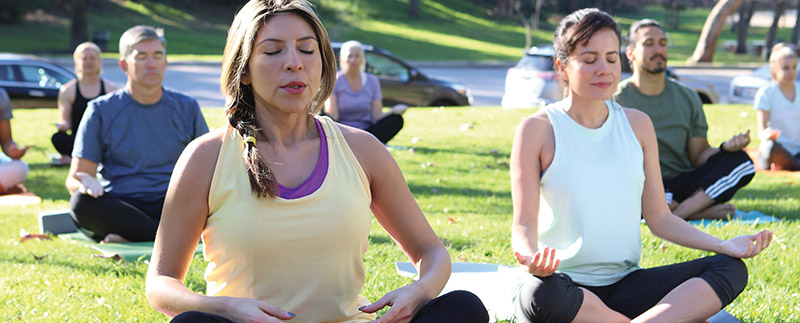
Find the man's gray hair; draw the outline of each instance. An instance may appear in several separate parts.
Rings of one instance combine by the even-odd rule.
[[[133,46],[143,41],[158,40],[164,48],[166,53],[166,40],[163,35],[163,29],[159,28],[157,29],[153,27],[144,25],[137,25],[124,32],[120,38],[119,49],[121,59],[125,59],[131,54]]]
[[[628,39],[628,46],[635,46],[635,44],[638,39],[637,31],[642,28],[652,26],[657,27],[663,31],[662,27],[658,21],[651,19],[644,19],[637,21],[632,24],[629,30]]]

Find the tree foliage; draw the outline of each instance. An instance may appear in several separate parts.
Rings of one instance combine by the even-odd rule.
[[[25,14],[47,6],[51,5],[53,1],[43,0],[0,0],[0,24],[12,24],[19,23]]]

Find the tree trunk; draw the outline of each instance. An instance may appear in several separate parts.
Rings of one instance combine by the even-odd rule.
[[[89,0],[71,0],[72,8],[72,18],[71,25],[70,46],[70,50],[73,51],[81,43],[88,41],[88,21],[87,17],[88,5]]]
[[[771,53],[771,49],[776,39],[776,37],[779,21],[785,10],[786,6],[786,1],[782,0],[773,0],[773,10],[774,14],[772,23],[768,31],[765,42],[764,49],[762,52],[762,58],[766,61]]]
[[[796,9],[796,18],[795,25],[793,29],[792,38],[792,44],[797,44],[800,37],[800,1],[798,1]]]
[[[736,25],[737,39],[737,46],[735,52],[739,54],[743,54],[747,53],[747,36],[749,31],[750,23],[752,16],[753,16],[756,4],[757,1],[751,0],[745,0],[743,4],[740,6],[739,13],[739,20]]]
[[[535,10],[533,15],[532,24],[532,29],[535,31],[539,29],[539,22],[541,14],[541,8],[543,0],[536,0],[535,5]],[[798,16],[800,17],[800,13]]]
[[[529,19],[529,17],[523,17],[522,21],[525,28],[525,50],[527,53],[527,50],[531,48],[532,44],[532,36],[531,38],[532,30],[532,19]]]
[[[497,0],[495,5],[494,12],[495,17],[505,18],[510,17],[513,9],[513,5],[512,0]]]
[[[409,0],[409,12],[408,10],[409,17],[414,18],[414,19],[419,18],[420,6],[420,0]]]
[[[687,65],[695,65],[699,62],[712,62],[715,46],[721,32],[724,27],[727,17],[732,13],[737,10],[743,0],[719,0],[712,10],[704,24],[699,40],[692,56],[687,61]]]

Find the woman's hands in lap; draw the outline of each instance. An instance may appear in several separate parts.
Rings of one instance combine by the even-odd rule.
[[[423,305],[429,301],[424,290],[415,284],[412,284],[390,292],[378,300],[359,309],[366,313],[374,313],[387,306],[391,307],[384,315],[374,322],[410,322],[413,316]]]

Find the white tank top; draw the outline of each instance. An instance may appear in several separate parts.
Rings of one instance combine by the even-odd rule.
[[[557,249],[556,255],[561,260],[558,270],[567,274],[577,283],[589,286],[603,286],[615,283],[631,272],[639,268],[641,249],[641,236],[640,229],[642,193],[644,184],[643,151],[621,107],[610,101],[605,101],[609,112],[607,120],[598,129],[589,129],[577,123],[565,111],[566,99],[545,107],[553,129],[555,140],[555,153],[551,164],[543,173],[540,181],[541,189],[539,219],[539,250],[547,246]]]

